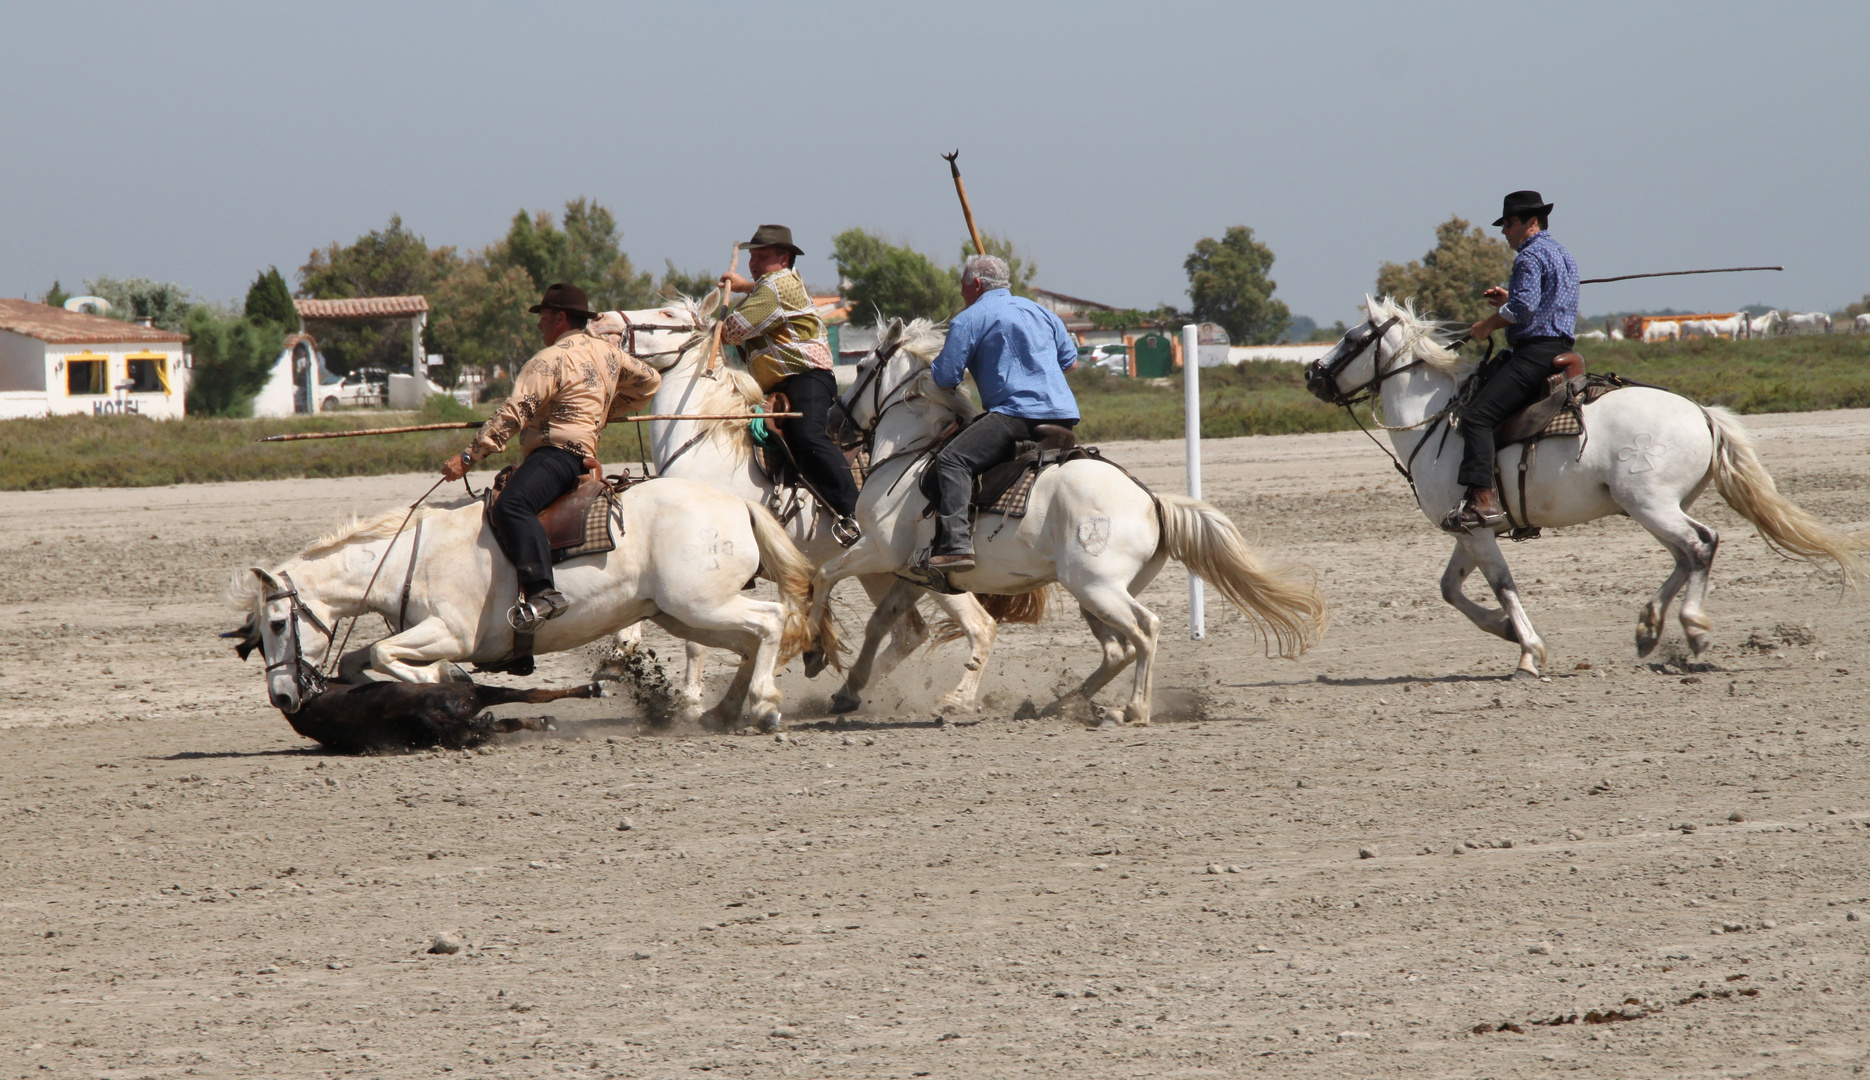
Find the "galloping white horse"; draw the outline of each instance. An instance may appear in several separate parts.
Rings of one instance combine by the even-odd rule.
[[[1160,618],[1134,599],[1171,556],[1184,563],[1248,615],[1282,656],[1295,657],[1316,640],[1326,624],[1325,602],[1310,579],[1262,567],[1238,530],[1219,510],[1195,499],[1149,493],[1109,463],[1079,458],[1043,472],[1031,492],[1025,519],[1017,521],[982,511],[976,529],[977,570],[949,575],[954,586],[981,593],[1019,595],[1059,582],[1074,596],[1103,650],[1102,663],[1072,695],[1086,702],[1134,660],[1135,684],[1121,717],[1131,724],[1149,723]],[[945,337],[925,319],[906,325],[892,320],[842,399],[854,422],[874,437],[872,469],[855,512],[865,531],[860,542],[820,567],[813,583],[813,618],[822,618],[831,586],[852,574],[901,572],[931,539],[934,522],[920,518],[926,501],[917,484],[942,431],[981,412],[966,395],[936,386],[929,368]],[[855,707],[880,636],[914,590],[901,581],[879,604],[838,704]]]
[[[662,382],[649,408],[654,415],[742,414],[759,409],[765,400],[752,376],[722,360],[709,367],[710,343],[698,305],[685,299],[660,309],[615,313],[625,325],[636,329],[624,346],[662,373]],[[775,484],[754,459],[749,420],[676,420],[650,422],[650,449],[658,475],[680,477],[721,488],[749,501],[764,505],[771,504]],[[995,620],[971,594],[933,596],[971,645],[959,684],[939,699],[938,709],[978,712],[980,684],[996,632]],[[785,507],[784,527],[813,568],[844,551],[833,535],[833,513],[803,491],[799,507]],[[928,629],[914,606],[925,590],[918,590],[892,631],[890,646],[878,664],[886,674],[928,639]],[[692,709],[699,707],[706,649],[690,642],[684,696]],[[871,574],[859,579],[874,604],[899,580],[888,574]],[[618,649],[628,650],[640,634],[640,627],[619,634]],[[601,319],[599,329],[615,324]]]
[[[446,680],[446,661],[492,663],[510,654],[514,635],[504,615],[517,595],[516,573],[488,530],[481,501],[452,508],[420,508],[398,534],[406,511],[394,511],[329,534],[271,572],[258,567],[236,574],[229,599],[249,614],[248,638],[264,651],[271,702],[289,714],[316,691],[338,619],[374,612],[391,624],[395,632],[345,657],[341,670],[352,681],[371,676],[421,684]],[[769,511],[713,487],[671,478],[642,484],[623,492],[611,517],[616,549],[567,560],[553,571],[557,587],[572,600],[571,610],[537,629],[534,648],[539,653],[569,650],[648,618],[678,637],[736,651],[744,660],[722,708],[770,730],[782,722],[774,668],[809,643],[835,647],[818,637],[830,628],[805,623],[810,568]],[[741,591],[756,574],[777,581],[781,603],[752,600]]]
[[[1588,436],[1548,439],[1532,457],[1522,498],[1517,480],[1507,480],[1498,497],[1521,523],[1559,528],[1622,512],[1637,521],[1674,554],[1675,568],[1639,616],[1636,639],[1639,657],[1648,655],[1659,641],[1668,605],[1684,585],[1679,621],[1695,655],[1705,650],[1710,624],[1702,609],[1718,535],[1686,511],[1710,484],[1774,549],[1796,557],[1834,560],[1854,587],[1868,571],[1857,541],[1824,525],[1780,494],[1755,452],[1752,437],[1733,414],[1657,389],[1629,386],[1583,407]],[[1460,383],[1472,367],[1442,341],[1443,325],[1418,316],[1408,304],[1366,298],[1367,321],[1306,370],[1308,386],[1323,400],[1342,405],[1376,393],[1397,459],[1407,463],[1421,510],[1436,523],[1464,494],[1456,478],[1463,442],[1445,429]],[[1443,597],[1482,629],[1521,646],[1516,677],[1537,677],[1547,654],[1522,605],[1494,532],[1461,534],[1440,585]],[[1478,566],[1502,606],[1490,609],[1466,597],[1461,584]],[[1500,475],[1513,478],[1527,448],[1522,444],[1499,450]]]

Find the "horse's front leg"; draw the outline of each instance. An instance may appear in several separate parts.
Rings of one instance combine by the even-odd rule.
[[[813,576],[808,622],[816,626],[825,618],[831,592],[836,584],[848,577],[864,574],[890,572],[896,568],[890,558],[890,553],[875,541],[873,536],[867,533],[856,544],[820,566]],[[801,655],[807,677],[815,676],[829,661],[822,648],[816,645]]]
[[[1509,569],[1500,550],[1497,537],[1489,532],[1465,535],[1460,541],[1475,561],[1500,602],[1508,623],[1509,639],[1517,642],[1521,648],[1520,660],[1513,674],[1513,678],[1537,678],[1546,660],[1546,648],[1533,627],[1523,607]]]
[[[703,694],[708,650],[705,646],[693,641],[685,642],[686,671],[683,692],[684,699],[691,708],[699,709]]]
[[[851,665],[844,683],[834,695],[830,707],[832,713],[848,713],[860,707],[862,691],[869,683],[881,638],[895,627],[904,612],[917,601],[920,590],[910,582],[899,579],[880,598],[866,624],[864,640],[856,658]]]
[[[1464,544],[1458,541],[1441,581],[1441,593],[1445,601],[1455,607],[1480,629],[1510,641],[1516,641],[1507,614],[1503,609],[1490,607],[1477,603],[1465,594],[1463,586],[1466,579],[1476,567],[1476,560]]]
[[[963,629],[969,644],[969,654],[959,684],[937,701],[937,708],[943,711],[979,711],[979,690],[985,666],[997,637],[997,624],[973,593],[958,594],[935,594],[936,603]]]
[[[418,683],[440,683],[448,679],[443,662],[461,659],[473,653],[472,643],[463,641],[442,617],[432,616],[399,633],[378,641],[369,647],[370,668],[401,682]]]

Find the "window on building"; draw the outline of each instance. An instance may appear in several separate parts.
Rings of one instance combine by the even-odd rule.
[[[69,395],[100,395],[109,393],[108,357],[87,353],[81,353],[66,357],[68,391]]]
[[[161,354],[149,353],[137,353],[126,355],[127,375],[132,384],[129,390],[133,393],[167,393],[167,357]]]

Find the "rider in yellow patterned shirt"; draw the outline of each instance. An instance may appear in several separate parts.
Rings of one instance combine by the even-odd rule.
[[[803,414],[785,421],[781,437],[808,484],[845,524],[844,533],[855,540],[854,526],[849,523],[859,494],[844,456],[827,433],[828,420],[837,392],[825,326],[794,263],[802,251],[793,244],[789,228],[763,224],[742,247],[748,249],[752,279],[731,272],[722,280],[734,291],[751,295],[725,317],[722,340],[744,348],[749,370],[765,393],[785,393],[791,410]]]

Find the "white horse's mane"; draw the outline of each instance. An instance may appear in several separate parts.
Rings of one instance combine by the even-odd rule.
[[[1372,300],[1369,313],[1374,322],[1380,323],[1394,317],[1409,343],[1408,347],[1413,357],[1432,368],[1452,376],[1462,376],[1473,366],[1472,361],[1464,360],[1459,351],[1449,346],[1444,338],[1458,329],[1456,324],[1440,321],[1416,311],[1413,298],[1397,300],[1385,296]]]
[[[925,318],[916,318],[902,325],[896,336],[897,348],[915,358],[921,369],[912,379],[909,388],[912,393],[930,400],[964,419],[971,419],[983,410],[959,387],[951,389],[938,386],[932,377],[932,363],[945,344],[946,328]],[[888,336],[882,333],[879,337],[880,345]]]

